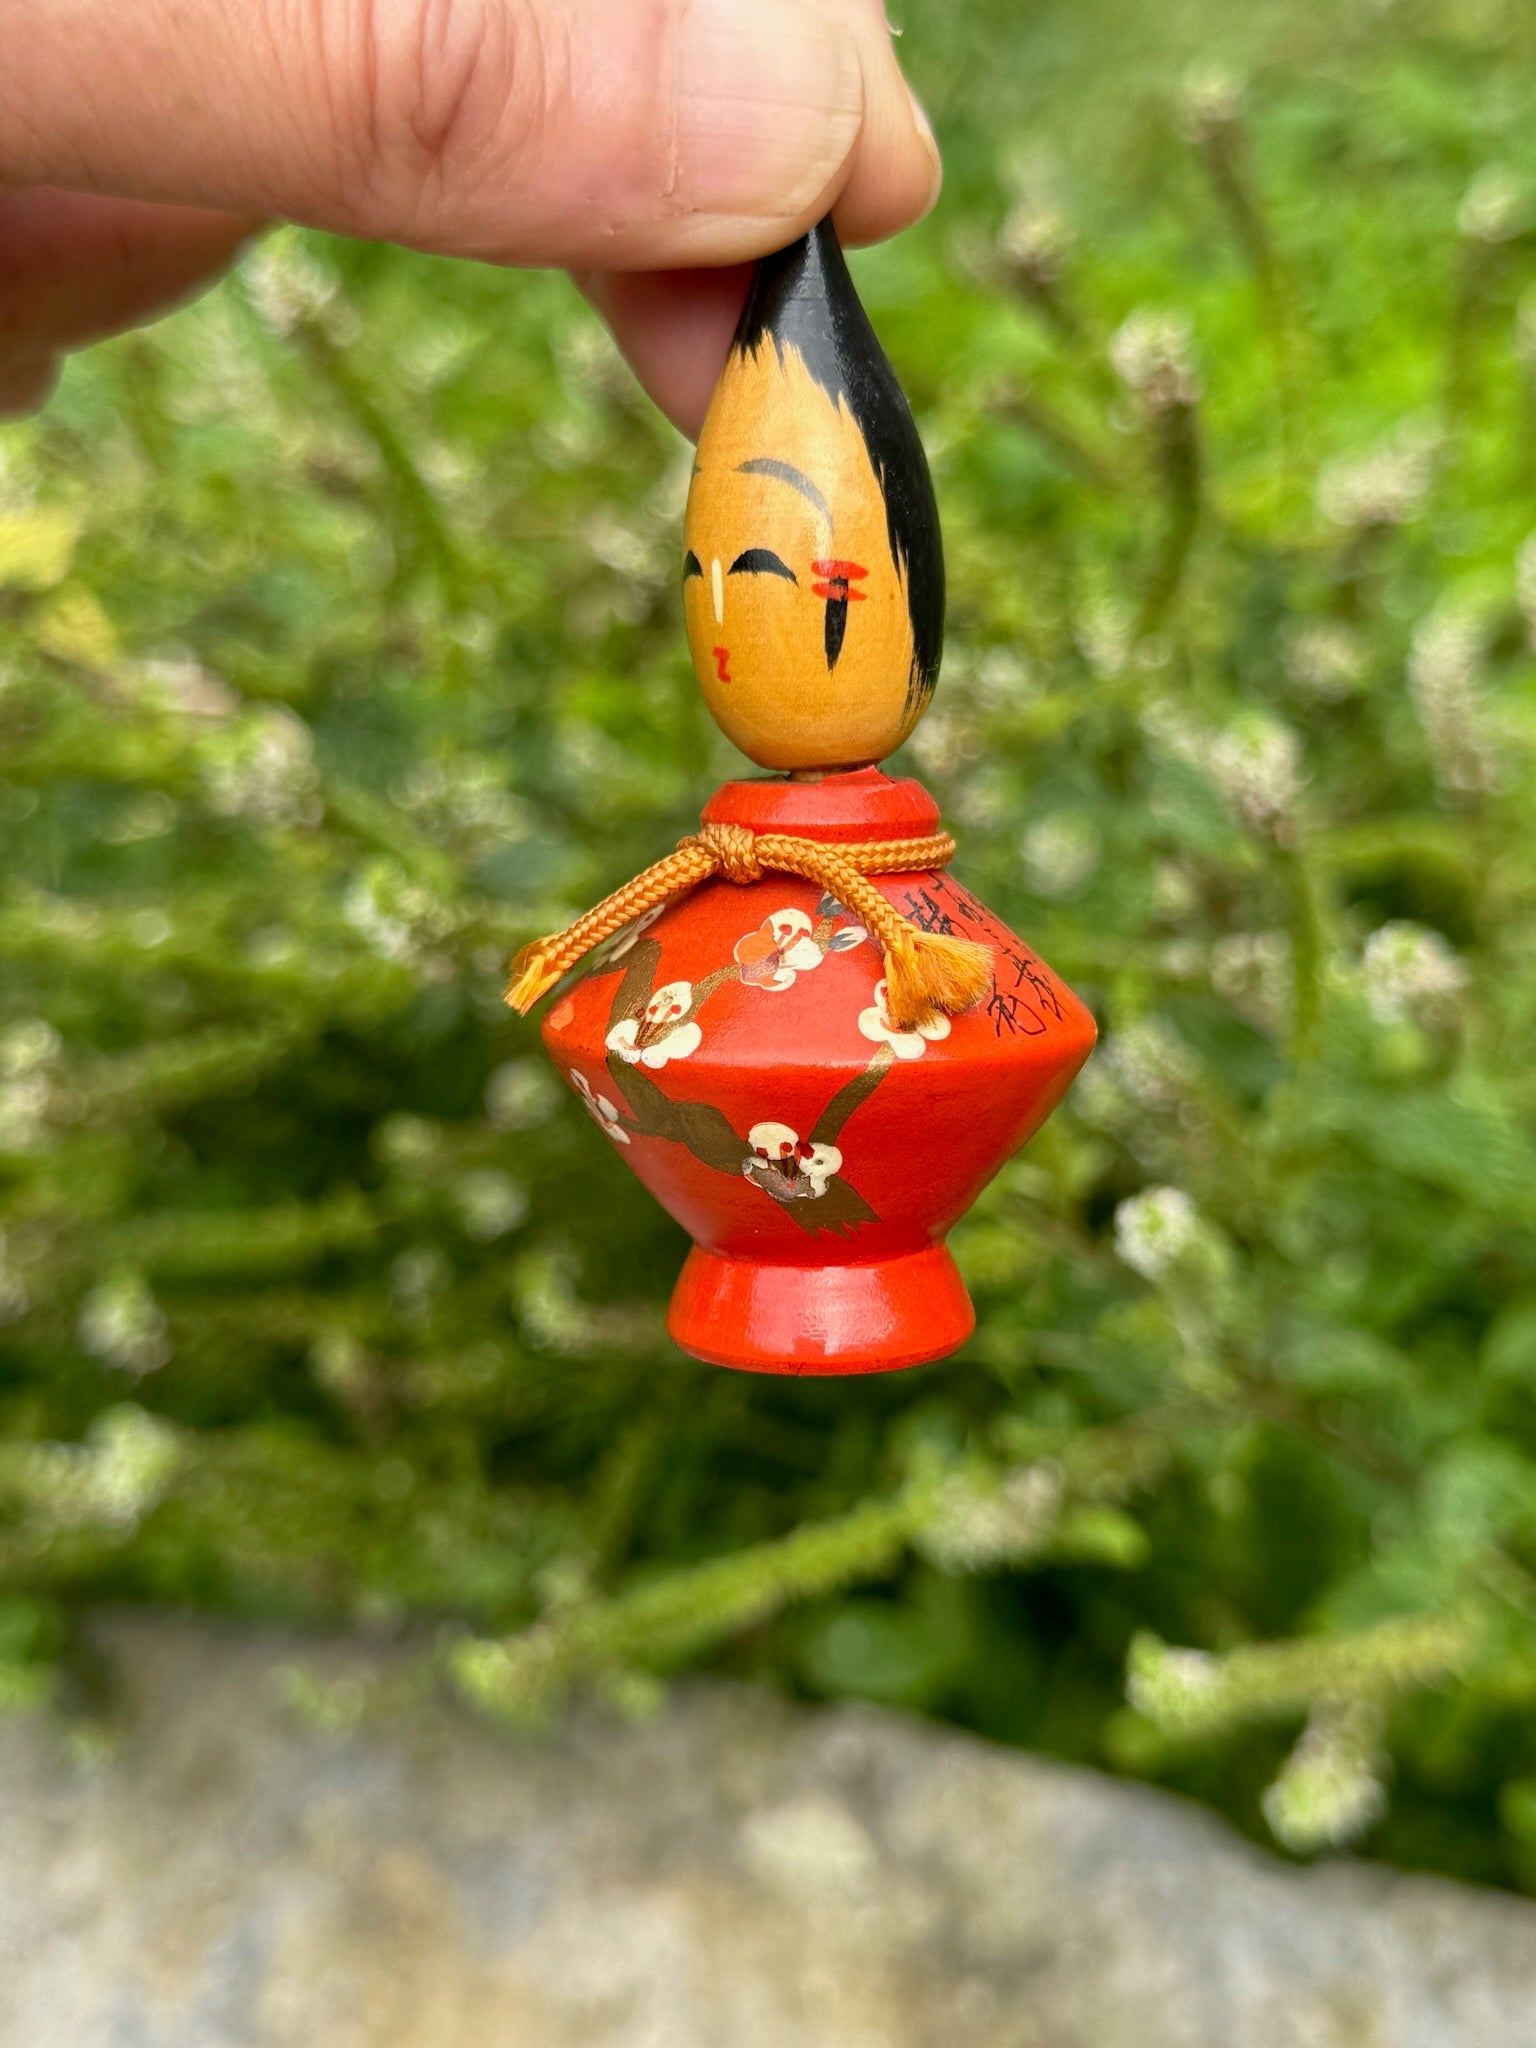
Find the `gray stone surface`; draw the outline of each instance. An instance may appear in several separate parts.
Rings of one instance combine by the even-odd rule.
[[[1536,1911],[1517,1901],[1343,1863],[1301,1872],[1270,1862],[1182,1803],[869,1711],[800,1712],[758,1695],[702,1689],[639,1729],[579,1718],[549,1742],[513,1741],[441,1706],[364,1735],[331,1736],[297,1725],[277,1704],[273,1667],[295,1658],[334,1675],[356,1666],[356,1652],[136,1620],[110,1629],[131,1712],[119,1750],[83,1761],[48,1719],[0,1727],[0,2048],[681,2048],[1406,2048],[1529,2048],[1536,2039]]]

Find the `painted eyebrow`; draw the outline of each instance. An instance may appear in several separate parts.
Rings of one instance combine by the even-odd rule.
[[[809,500],[820,512],[830,526],[832,522],[832,512],[829,502],[815,483],[794,466],[775,458],[752,458],[738,465],[738,473],[766,475],[791,486]]]
[[[731,563],[729,573],[773,574],[785,578],[793,583],[799,582],[792,569],[772,550],[754,547],[743,552]]]

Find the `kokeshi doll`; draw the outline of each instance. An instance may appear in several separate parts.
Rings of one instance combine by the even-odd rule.
[[[955,1350],[975,1318],[944,1236],[991,1176],[1051,1113],[1094,1041],[1092,1016],[1027,946],[946,872],[955,848],[927,791],[877,765],[911,733],[934,692],[943,622],[943,562],[933,492],[917,429],[856,294],[829,221],[804,238],[759,264],[700,441],[683,531],[682,588],[688,639],[705,700],[723,731],[769,776],[727,782],[706,805],[699,832],[562,933],[522,949],[507,997],[521,1011],[555,991],[543,1034],[550,1053],[606,1138],[694,1240],[672,1299],[668,1328],[682,1348],[720,1365],[775,1372],[858,1373],[915,1365]]]

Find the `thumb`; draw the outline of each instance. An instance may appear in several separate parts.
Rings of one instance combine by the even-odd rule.
[[[268,216],[490,260],[602,270],[652,269],[740,262],[794,236],[861,178],[869,194],[856,208],[862,239],[921,213],[937,181],[937,160],[867,0],[132,0],[10,0],[0,92],[0,184],[38,184]]]

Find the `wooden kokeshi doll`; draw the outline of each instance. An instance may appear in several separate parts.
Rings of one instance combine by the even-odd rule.
[[[855,292],[830,222],[826,223],[759,266],[700,440],[684,530],[683,599],[692,660],[711,713],[737,747],[772,775],[726,783],[707,804],[699,833],[560,935],[523,949],[508,998],[521,1011],[555,990],[543,1034],[551,1055],[608,1139],[694,1241],[674,1294],[667,1327],[684,1350],[721,1365],[774,1372],[857,1374],[941,1358],[969,1336],[975,1317],[944,1237],[995,1171],[1048,1117],[1093,1045],[1093,1018],[1035,954],[945,871],[955,849],[926,790],[877,766],[910,734],[933,695],[943,623],[943,559],[930,477],[910,411]]]

